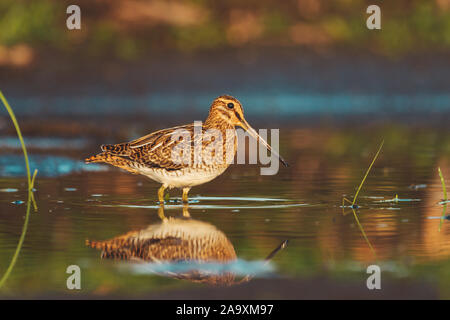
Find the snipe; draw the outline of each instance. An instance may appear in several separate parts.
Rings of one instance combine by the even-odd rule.
[[[237,150],[236,126],[241,127],[279,158],[286,167],[288,164],[270,146],[245,120],[241,103],[236,99],[228,95],[222,95],[214,100],[210,108],[209,114],[205,122],[197,127],[195,123],[162,130],[154,132],[130,142],[101,146],[102,153],[86,159],[86,163],[99,162],[104,162],[123,169],[135,174],[142,174],[162,184],[158,192],[159,203],[164,203],[164,192],[166,188],[181,188],[183,192],[182,201],[187,202],[190,188],[210,181],[220,175],[227,169]]]
[[[236,274],[226,268],[217,271],[201,266],[208,263],[225,265],[237,261],[237,256],[233,245],[226,235],[212,224],[190,218],[187,205],[183,206],[183,218],[165,217],[164,208],[162,204],[158,209],[158,215],[162,221],[149,225],[144,230],[132,231],[105,241],[94,241],[86,240],[87,246],[101,250],[101,259],[111,259],[129,261],[134,263],[167,264],[185,266],[191,266],[191,268],[179,268],[155,271],[159,275],[196,282],[207,283],[211,285],[229,286],[252,280],[252,275],[248,274],[238,281]],[[287,246],[287,239],[279,245],[264,259],[265,263],[272,259],[278,252]]]

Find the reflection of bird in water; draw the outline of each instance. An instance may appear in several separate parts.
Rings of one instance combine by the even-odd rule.
[[[164,189],[181,188],[183,192],[183,202],[188,202],[188,193],[191,187],[203,184],[212,180],[223,173],[228,167],[233,159],[237,149],[237,143],[235,127],[240,126],[269,150],[276,154],[283,164],[287,164],[248,123],[244,117],[242,104],[236,99],[226,94],[215,99],[212,104],[206,121],[197,127],[192,124],[162,130],[154,132],[130,142],[101,146],[102,152],[87,159],[85,163],[104,162],[136,174],[142,174],[162,184],[158,192],[159,203],[164,203]]]
[[[128,233],[105,241],[87,241],[87,245],[102,251],[102,258],[106,258],[122,260],[132,260],[142,262],[160,263],[164,262],[175,263],[179,262],[214,263],[229,263],[237,259],[234,247],[224,233],[211,224],[189,218],[189,213],[185,207],[183,211],[184,218],[165,218],[162,206],[158,212],[163,221],[150,225],[145,229]],[[235,275],[229,272],[218,274],[213,274],[199,270],[191,270],[187,272],[164,274],[170,277],[215,285],[231,285],[242,281],[235,282]],[[277,251],[285,247],[286,241],[271,253],[267,259],[271,259]],[[247,276],[243,280],[248,281],[251,276]]]

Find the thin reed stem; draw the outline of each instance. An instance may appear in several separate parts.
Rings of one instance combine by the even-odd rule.
[[[1,91],[0,92],[0,98],[8,112],[14,125],[19,139],[21,144],[24,156],[26,166],[28,186],[28,195],[26,213],[25,219],[20,238],[14,254],[8,267],[6,271],[0,280],[0,288],[2,288],[4,284],[9,277],[16,263],[25,239],[26,234],[28,227],[29,219],[30,215],[31,203],[33,203],[35,210],[37,210],[37,206],[34,198],[33,191],[35,179],[37,172],[37,170],[34,171],[33,177],[31,177],[28,155],[19,125],[11,107]]]
[[[353,207],[356,202],[358,195],[369,173],[381,150],[384,144],[384,139],[381,143],[380,147],[379,147],[377,152],[370,165],[365,174],[363,179],[362,179],[361,183],[358,188],[353,200],[352,205]]]

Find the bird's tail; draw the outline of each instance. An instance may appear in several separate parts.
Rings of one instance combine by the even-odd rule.
[[[110,164],[112,165],[136,174],[138,172],[135,168],[134,162],[132,160],[124,158],[125,157],[118,156],[107,151],[85,159],[85,163],[105,163]]]
[[[108,163],[109,162],[109,158],[107,154],[108,153],[103,152],[102,153],[95,155],[85,159],[85,163],[91,163],[104,162]]]
[[[136,244],[136,237],[138,236],[138,232],[134,231],[130,231],[130,232],[112,239],[101,241],[96,241],[94,240],[92,241],[88,239],[85,241],[86,246],[97,249],[108,250],[113,250],[127,246],[135,246]]]
[[[137,232],[133,231],[126,234],[109,240],[101,241],[94,241],[86,240],[86,246],[100,250],[102,250],[102,258],[123,259],[129,259],[135,257],[138,252],[136,251],[140,246],[135,244]]]
[[[129,143],[121,143],[117,144],[109,144],[101,145],[101,150],[104,152],[108,152],[114,155],[121,156],[129,156],[131,151],[130,148]]]

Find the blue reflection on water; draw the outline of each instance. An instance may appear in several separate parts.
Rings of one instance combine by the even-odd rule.
[[[79,149],[84,148],[87,144],[87,140],[80,138],[75,138],[71,139],[54,137],[25,137],[24,140],[25,143],[28,148],[51,149],[66,148],[70,147],[70,149]],[[0,148],[6,148],[17,149],[21,148],[20,142],[16,137],[0,136]]]
[[[228,263],[224,263],[187,261],[169,263],[171,262],[154,263],[130,264],[123,265],[124,268],[129,268],[132,273],[139,274],[179,274],[193,272],[199,272],[203,274],[214,275],[221,275],[226,273],[230,273],[239,276],[269,277],[274,275],[275,268],[271,263],[263,260],[247,261],[242,259],[238,259]]]
[[[55,177],[83,171],[102,171],[107,170],[106,166],[95,164],[86,165],[83,161],[60,156],[40,155],[33,155],[29,157],[31,171],[38,168],[39,176],[50,177]],[[17,177],[26,176],[26,169],[24,160],[22,155],[7,155],[9,154],[0,156],[0,176],[11,177]]]
[[[450,95],[429,93],[395,94],[312,93],[282,92],[253,92],[238,90],[231,92],[243,102],[246,111],[260,115],[276,114],[280,116],[329,113],[342,115],[349,114],[368,114],[382,112],[391,113],[420,112],[450,112]],[[156,111],[164,114],[169,114],[179,110],[185,110],[188,106],[190,111],[203,113],[207,110],[211,100],[217,96],[217,92],[205,93],[196,93],[182,92],[184,93],[131,95],[91,95],[72,97],[53,97],[42,100],[38,97],[10,98],[11,102],[19,114],[44,114],[48,111],[52,114],[68,115],[79,114],[83,115],[126,114],[131,114],[136,112],[152,114]]]

